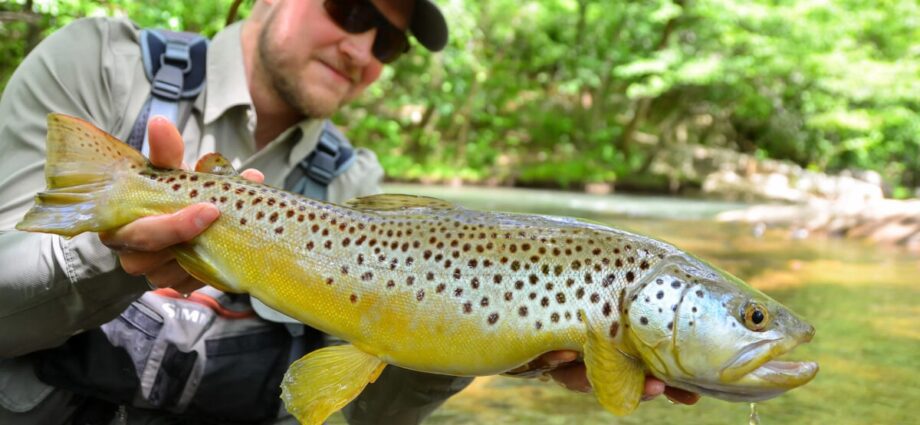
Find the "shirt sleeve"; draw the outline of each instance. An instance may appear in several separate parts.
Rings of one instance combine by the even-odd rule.
[[[31,52],[12,76],[0,99],[0,265],[0,357],[11,357],[57,345],[81,330],[97,326],[113,318],[147,287],[142,279],[133,278],[121,271],[114,254],[102,245],[95,234],[85,234],[68,239],[53,235],[16,231],[14,227],[32,205],[35,194],[45,188],[44,174],[46,122],[47,113],[56,112],[78,116],[114,133],[125,126],[124,108],[133,75],[124,75],[132,66],[124,54],[132,44],[135,64],[140,55],[133,26],[129,22],[96,18],[76,21],[48,37]]]

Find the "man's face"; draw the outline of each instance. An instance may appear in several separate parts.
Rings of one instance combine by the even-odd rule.
[[[358,96],[364,89],[378,78],[382,69],[382,63],[372,55],[371,50],[376,34],[376,28],[361,34],[350,34],[341,29],[329,16],[323,6],[323,0],[275,0],[260,34],[258,46],[259,56],[265,76],[279,96],[293,108],[308,116],[323,117],[331,115],[342,105]],[[396,7],[389,3],[378,9],[397,27],[406,29],[412,2],[398,1],[393,3],[409,7]]]

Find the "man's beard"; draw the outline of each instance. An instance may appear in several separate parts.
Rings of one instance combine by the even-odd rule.
[[[339,102],[329,105],[321,99],[314,98],[306,87],[301,85],[296,75],[286,74],[282,71],[286,64],[282,61],[278,60],[276,56],[271,54],[272,47],[267,35],[273,20],[269,19],[259,36],[259,54],[264,74],[279,97],[292,108],[305,116],[313,118],[323,118],[331,116],[339,108]]]

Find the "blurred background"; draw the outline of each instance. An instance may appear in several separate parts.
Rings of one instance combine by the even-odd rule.
[[[388,176],[387,191],[429,194],[477,208],[570,215],[590,218],[665,239],[736,274],[798,311],[819,329],[815,342],[796,351],[795,357],[817,359],[823,368],[815,382],[760,407],[762,423],[910,423],[915,420],[910,404],[920,400],[920,287],[917,278],[920,268],[920,118],[920,4],[915,0],[480,0],[437,0],[448,19],[452,35],[447,49],[432,56],[420,46],[385,70],[382,80],[334,119],[355,144],[376,150]],[[213,34],[248,12],[252,1],[216,0],[102,1],[0,0],[0,89],[29,50],[56,29],[82,16],[128,16],[140,25]],[[613,419],[588,396],[574,394],[547,383],[506,378],[483,378],[436,413],[430,423],[610,423]],[[672,406],[659,399],[617,423],[656,423],[672,419],[692,423],[746,423],[748,407],[706,399],[697,407]]]

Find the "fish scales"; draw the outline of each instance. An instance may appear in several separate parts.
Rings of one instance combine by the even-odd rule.
[[[216,284],[233,287],[240,282],[262,282],[268,269],[272,282],[284,282],[267,288],[237,286],[262,298],[296,300],[322,306],[307,318],[296,312],[291,316],[315,323],[319,319],[333,323],[317,323],[317,327],[363,346],[376,347],[373,351],[393,364],[444,373],[485,374],[505,371],[552,349],[577,349],[584,341],[584,326],[578,312],[617,320],[620,290],[638,281],[668,251],[659,242],[644,243],[631,234],[554,218],[424,207],[385,213],[366,212],[298,197],[236,177],[210,176],[171,171],[145,173],[153,193],[172,193],[172,199],[162,205],[173,208],[203,200],[219,206],[222,214],[213,231],[205,234],[197,245],[197,254],[223,271]],[[252,250],[238,250],[230,256],[223,235],[242,231]],[[479,359],[488,355],[505,361],[484,363]],[[284,266],[293,258],[301,267]],[[278,252],[291,252],[290,259]],[[129,198],[141,192],[132,189]]]
[[[195,172],[153,168],[138,152],[84,121],[54,113],[49,116],[46,171],[47,190],[36,196],[36,203],[17,226],[19,230],[53,233],[66,236],[111,230],[145,216],[170,213],[200,201],[215,204],[222,214],[207,230],[188,243],[172,248],[180,265],[196,278],[226,291],[247,292],[285,314],[351,343],[319,349],[292,363],[281,386],[285,407],[303,423],[319,424],[352,399],[390,363],[419,371],[459,375],[488,375],[515,369],[547,351],[566,349],[581,351],[594,396],[607,410],[622,416],[637,408],[648,373],[675,387],[733,401],[761,401],[811,381],[817,372],[817,363],[775,360],[814,335],[814,329],[782,305],[722,271],[664,242],[609,227],[566,218],[467,210],[437,199],[402,195],[382,195],[360,198],[341,206],[313,200],[241,179],[223,157],[213,154],[200,159]]]

